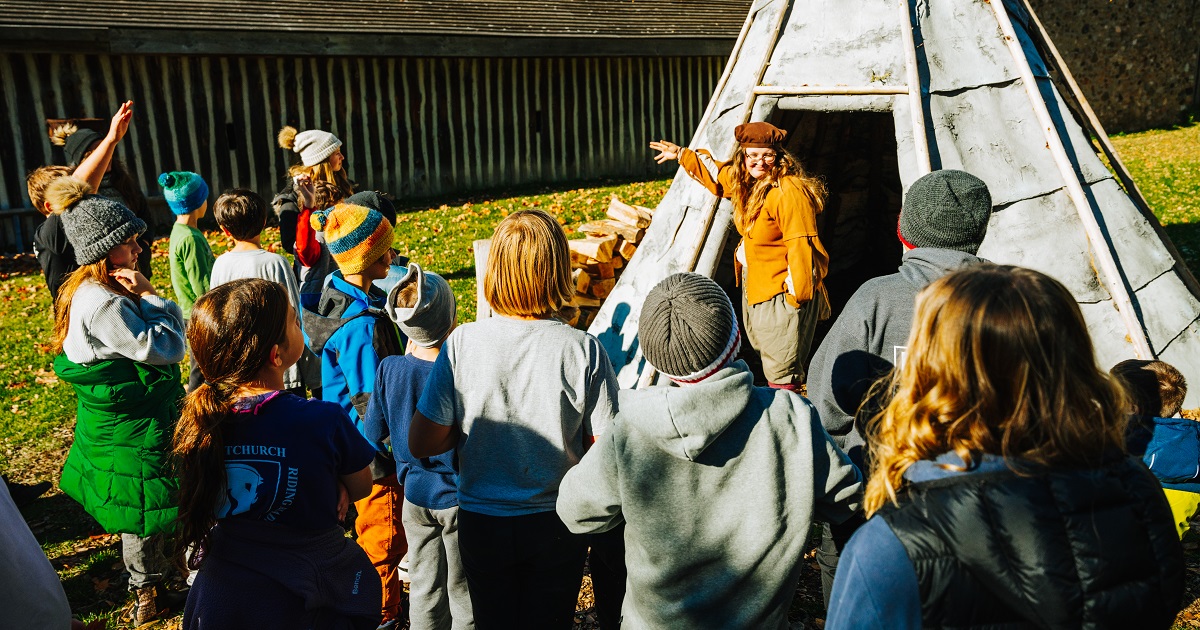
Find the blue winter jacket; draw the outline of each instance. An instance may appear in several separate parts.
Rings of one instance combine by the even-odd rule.
[[[384,357],[403,353],[406,340],[383,310],[386,294],[374,287],[367,293],[345,281],[341,271],[332,273],[322,293],[317,311],[304,310],[305,329],[310,338],[311,349],[321,359],[322,395],[323,400],[339,403],[361,431],[367,404],[374,387],[378,365]]]
[[[1130,454],[1141,454],[1146,465],[1165,488],[1190,492],[1200,493],[1200,422],[1182,418],[1166,418],[1139,416],[1131,422],[1128,440]]]

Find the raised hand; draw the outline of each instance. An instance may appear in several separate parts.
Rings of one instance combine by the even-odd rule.
[[[118,142],[126,135],[133,115],[133,101],[127,101],[120,106],[117,112],[112,118],[108,135],[114,140]]]
[[[657,164],[662,164],[670,160],[677,160],[681,150],[681,146],[665,140],[651,141],[648,147],[660,153],[654,158]]]
[[[316,200],[315,186],[310,176],[306,174],[301,174],[294,177],[295,188],[300,199],[302,208],[313,208]]]

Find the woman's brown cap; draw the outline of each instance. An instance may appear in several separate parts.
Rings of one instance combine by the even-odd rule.
[[[744,148],[769,148],[782,144],[786,138],[787,132],[782,130],[767,122],[752,122],[739,125],[734,130],[735,139]]]

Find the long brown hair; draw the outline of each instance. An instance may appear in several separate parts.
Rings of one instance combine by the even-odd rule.
[[[797,158],[778,144],[771,148],[776,154],[775,163],[764,177],[756,180],[745,167],[746,153],[745,148],[740,146],[736,150],[730,163],[734,176],[734,184],[730,192],[733,206],[734,223],[740,234],[745,236],[761,212],[763,203],[768,193],[783,177],[793,177],[799,180],[801,189],[816,214],[820,214],[823,209],[827,194],[826,186],[820,179],[807,173]]]
[[[866,492],[865,507],[869,515],[897,497],[905,471],[915,463],[953,451],[969,466],[984,454],[1000,455],[1020,472],[1027,465],[1051,467],[1093,467],[1125,452],[1126,403],[1122,389],[1097,366],[1090,338],[1079,307],[1065,286],[1040,272],[1011,266],[980,265],[945,276],[924,289],[918,296],[906,359],[891,379],[894,395],[887,407],[867,425],[873,465]]]
[[[195,304],[187,332],[188,343],[205,381],[187,396],[181,418],[176,427],[172,449],[180,481],[177,552],[181,558],[189,547],[202,549],[214,524],[226,487],[224,448],[226,426],[240,387],[256,380],[267,361],[273,344],[285,345],[289,315],[289,299],[283,285],[260,279],[242,279],[220,285],[202,296]],[[203,554],[193,554],[188,566],[196,569]]]
[[[74,295],[82,284],[89,281],[94,282],[121,296],[137,301],[139,298],[113,278],[110,273],[114,268],[109,263],[107,257],[97,262],[82,266],[69,274],[65,279],[54,302],[54,320],[52,346],[52,354],[57,355],[63,351],[63,346],[69,330],[71,303]]]

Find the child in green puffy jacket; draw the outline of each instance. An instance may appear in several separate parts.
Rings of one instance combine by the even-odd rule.
[[[162,535],[171,533],[176,515],[177,482],[170,470],[167,456],[183,393],[178,363],[184,356],[183,314],[174,302],[158,296],[146,278],[136,268],[141,248],[136,240],[147,225],[121,203],[92,194],[88,183],[66,176],[53,182],[46,193],[54,208],[62,208],[62,222],[80,268],[66,277],[55,303],[54,341],[56,374],[74,386],[78,397],[75,439],[65,463],[60,486],[65,493],[81,503],[107,532],[122,534],[122,558],[130,575],[129,586],[138,596],[132,617],[140,625],[158,617],[162,606],[158,589],[170,567],[162,550]]]

